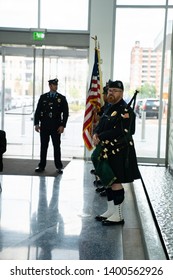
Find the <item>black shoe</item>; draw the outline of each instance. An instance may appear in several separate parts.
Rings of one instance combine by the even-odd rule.
[[[40,173],[44,171],[45,169],[40,167],[36,167],[38,168],[35,168],[35,172]]]
[[[122,224],[123,226],[124,222],[124,219],[120,221],[110,221],[106,219],[104,220],[102,220],[102,225],[109,226],[114,225],[118,225]]]
[[[96,180],[93,182],[94,186],[99,187],[97,186],[102,186],[102,184],[100,180]]]
[[[96,173],[95,169],[93,169],[89,171],[91,172],[89,173],[96,175]]]
[[[107,218],[99,215],[94,218],[98,221],[103,221],[107,219]]]
[[[58,169],[56,170],[58,174],[63,174],[63,170],[62,169]]]
[[[104,191],[105,191],[105,187],[99,187],[95,189],[95,191],[100,193]]]
[[[106,191],[107,190],[104,190],[100,192],[100,196],[104,197],[107,196]]]

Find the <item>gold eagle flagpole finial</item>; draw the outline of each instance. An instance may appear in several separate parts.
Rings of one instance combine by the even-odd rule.
[[[97,48],[97,36],[95,34],[95,37],[91,37],[94,41],[95,39],[95,48]]]

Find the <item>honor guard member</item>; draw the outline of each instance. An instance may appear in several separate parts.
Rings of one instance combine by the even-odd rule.
[[[111,105],[111,104],[108,103],[107,98],[108,90],[108,86],[109,82],[108,81],[104,87],[103,86],[103,91],[102,93],[103,97],[103,101],[104,103],[100,110],[97,114],[98,114],[99,118],[101,118],[103,114],[105,114]],[[95,170],[91,170],[91,173],[95,174],[96,180],[92,183],[97,187],[95,191],[100,193],[100,196],[106,196],[105,188],[102,184],[101,181],[95,172]]]
[[[123,183],[129,183],[141,178],[137,163],[137,159],[133,140],[132,136],[135,132],[135,114],[133,108],[130,106],[132,101],[135,101],[137,92],[137,90],[128,105],[123,98],[124,87],[122,81],[109,81],[109,85],[107,99],[111,105],[104,115],[103,114],[94,132],[93,138],[93,142],[96,147],[91,156],[91,158],[97,174],[99,176],[102,183],[106,188],[107,202],[107,210],[100,215],[96,216],[96,220],[102,222],[102,224],[107,226],[112,225],[123,224],[124,222],[122,208],[125,195],[123,185]]]
[[[58,83],[58,79],[53,79],[48,81],[49,85],[50,91],[41,95],[38,102],[36,110],[34,116],[34,120],[35,130],[40,133],[40,161],[37,168],[36,167],[35,172],[43,172],[46,166],[47,153],[50,137],[51,137],[54,150],[54,162],[58,173],[60,174],[64,173],[62,172],[63,167],[61,159],[61,135],[64,131],[68,118],[69,114],[69,110],[68,103],[65,96],[57,92]]]
[[[3,170],[3,154],[6,152],[7,146],[6,132],[4,130],[0,130],[0,172],[4,171]],[[2,191],[1,182],[0,183],[0,192]],[[1,180],[1,175],[0,178]]]

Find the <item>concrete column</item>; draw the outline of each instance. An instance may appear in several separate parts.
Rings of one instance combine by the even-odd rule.
[[[101,68],[102,72],[103,86],[111,77],[112,79],[113,71],[114,49],[114,38],[115,18],[114,20],[115,15],[114,0],[104,1],[106,0],[91,0],[90,15],[90,28],[89,26],[90,33],[90,39],[89,60],[89,73],[93,72],[92,71],[93,64],[94,60],[94,51],[95,45],[94,41],[91,37],[97,36],[99,44],[100,44],[100,56],[102,60]],[[90,73],[89,78],[89,80],[91,75]]]
[[[90,23],[89,29],[90,33],[89,54],[89,68],[88,83],[88,87],[89,87],[93,66],[94,61],[94,57],[95,41],[91,37],[97,36],[98,41],[100,46],[100,57],[102,61],[101,68],[102,73],[103,87],[107,81],[112,78],[113,74],[114,49],[114,31],[115,25],[114,14],[115,16],[114,0],[104,1],[106,0],[90,0],[90,14],[89,25]],[[85,158],[90,159],[91,152],[85,149]]]

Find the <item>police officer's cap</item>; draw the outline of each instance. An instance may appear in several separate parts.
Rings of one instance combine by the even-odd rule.
[[[52,79],[48,81],[49,85],[53,84],[56,85],[58,84],[58,79],[56,78],[54,79]]]
[[[109,80],[109,88],[118,88],[123,90],[124,92],[124,86],[122,82],[123,81],[115,80],[117,81],[113,81]]]

